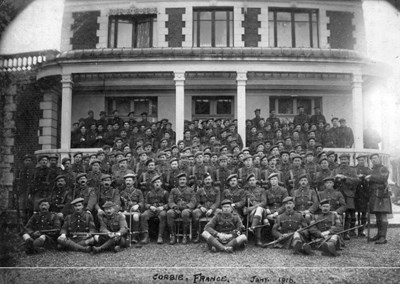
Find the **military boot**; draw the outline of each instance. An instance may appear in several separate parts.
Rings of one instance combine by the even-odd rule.
[[[25,250],[26,254],[31,255],[29,254],[33,254],[35,253],[34,246],[34,242],[32,238],[30,238],[25,241]]]
[[[91,252],[91,247],[89,246],[83,246],[70,240],[65,240],[64,243],[65,246],[70,249],[74,251],[89,252]]]
[[[375,240],[375,244],[386,244],[387,242],[386,238],[387,232],[388,222],[381,222],[381,228],[379,232],[379,238],[376,242]]]
[[[349,234],[350,237],[356,237],[356,234],[355,229],[354,229],[350,231]],[[355,222],[351,222],[350,225],[349,229],[350,228],[356,227],[355,226]]]
[[[148,244],[149,242],[149,236],[148,232],[144,232],[143,235],[143,237],[141,241],[139,242],[142,244]]]
[[[329,242],[324,242],[321,246],[321,250],[327,255],[333,256],[337,256],[336,247],[335,249],[335,244],[332,242],[331,242],[327,241]]]
[[[366,236],[364,232],[364,227],[366,226],[359,228],[358,231],[358,237],[366,237]]]
[[[182,244],[184,244],[184,245],[188,243],[188,236],[187,234],[188,228],[187,224],[184,224],[183,227],[183,235]]]
[[[376,222],[378,232],[377,233],[374,237],[368,239],[368,241],[374,242],[378,240],[379,240],[380,236],[381,226],[381,222],[378,218]]]
[[[297,254],[301,252],[302,248],[302,242],[299,240],[294,240],[293,243],[293,248],[295,253]]]
[[[194,222],[193,225],[193,231],[195,235],[196,233],[196,236],[194,238],[193,243],[199,243],[200,241],[200,223],[198,222]]]
[[[261,232],[262,234],[262,228],[258,228],[256,229],[255,230],[255,237],[256,241],[255,245],[261,247],[263,246],[262,237]]]
[[[157,240],[157,244],[163,244],[164,240],[163,242],[163,237],[165,229],[165,224],[166,226],[165,222],[160,221],[159,226],[158,236]]]
[[[345,230],[349,229],[350,228],[349,224],[350,225],[348,220],[345,220],[344,229]],[[347,231],[346,233],[344,233],[343,239],[346,240],[350,240],[350,236]]]
[[[95,254],[106,250],[113,246],[115,243],[116,242],[112,239],[110,239],[105,242],[105,243],[98,247],[94,246],[93,247],[93,253]]]
[[[207,243],[212,247],[216,248],[218,252],[219,251],[226,251],[226,247],[222,244],[215,238],[212,236],[211,236],[207,239]]]

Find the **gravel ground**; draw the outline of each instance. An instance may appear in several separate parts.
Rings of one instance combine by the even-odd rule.
[[[171,246],[167,244],[162,245],[150,244],[141,248],[129,248],[117,254],[110,252],[103,253],[99,255],[91,255],[75,252],[63,252],[51,251],[31,256],[21,255],[17,263],[17,267],[9,270],[2,270],[0,274],[0,283],[138,283],[317,283],[399,283],[400,275],[400,243],[398,237],[400,233],[400,228],[390,228],[388,235],[388,245],[381,245],[367,244],[365,238],[348,241],[340,256],[335,258],[322,256],[316,251],[312,256],[293,255],[291,251],[276,249],[258,249],[251,244],[243,251],[238,251],[233,254],[211,253],[207,251],[205,243],[197,244]],[[375,229],[371,229],[371,235],[375,235]]]

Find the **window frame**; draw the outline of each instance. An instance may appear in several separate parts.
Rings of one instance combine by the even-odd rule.
[[[146,14],[142,15],[117,15],[109,16],[108,37],[108,48],[124,48],[124,47],[118,47],[118,20],[129,20],[132,25],[132,34],[131,36],[132,40],[132,44],[131,48],[137,48],[137,34],[138,24],[144,20],[148,20],[150,24],[149,27],[149,47],[145,48],[150,48],[154,47],[153,44],[153,36],[154,23],[157,18],[157,14]],[[112,27],[115,20],[114,37],[114,41],[111,45]],[[125,47],[126,48],[130,47]]]
[[[319,48],[320,44],[319,29],[319,9],[315,9],[293,8],[281,8],[269,7],[268,12],[268,21],[271,25],[271,21],[269,18],[269,12],[273,12],[273,21],[274,42],[269,44],[270,46],[274,47],[278,47],[277,14],[279,12],[283,12],[290,13],[291,31],[291,36],[292,48],[296,48],[296,42],[295,13],[308,13],[309,34],[310,34],[309,38],[310,46],[309,48]],[[313,37],[313,27],[312,22],[313,24],[312,17],[314,12],[316,16],[316,35],[317,43],[315,47]]]
[[[226,25],[227,29],[226,46],[223,47],[234,47],[234,11],[233,7],[193,7],[193,28],[192,33],[193,37],[192,44],[193,47],[202,47],[200,41],[200,12],[211,12],[211,47],[216,47],[215,34],[216,33],[215,26],[215,12],[219,12],[223,11],[227,13]],[[230,29],[230,20],[232,23],[232,40],[230,37],[231,32]],[[232,12],[232,20],[230,17],[230,12]],[[196,40],[194,36],[195,32],[196,28]],[[196,27],[195,22],[198,22]],[[233,44],[230,46],[230,42]],[[197,43],[195,46],[195,41]]]
[[[195,119],[200,119],[219,118],[230,118],[228,119],[234,118],[235,112],[235,96],[225,96],[218,95],[214,96],[192,96],[192,118]],[[231,100],[231,109],[229,114],[217,114],[217,103],[219,99],[227,99]],[[208,114],[197,114],[196,111],[196,100],[203,100],[206,99],[210,101],[210,113]]]
[[[314,107],[316,106],[316,101],[320,99],[320,104],[319,106],[321,110],[322,113],[323,111],[323,97],[321,96],[297,96],[289,95],[275,96],[271,95],[273,96],[269,96],[269,109],[270,111],[275,110],[275,114],[280,117],[291,118],[297,115],[298,113],[297,108],[299,104],[298,103],[299,100],[310,100],[311,104],[311,113],[306,113],[309,115],[314,115],[315,113]],[[292,108],[293,113],[279,113],[279,100],[282,99],[287,99],[290,98],[293,100],[293,110]],[[275,101],[273,102],[275,103],[271,104],[271,100]]]
[[[108,117],[112,117],[112,111],[116,109],[118,110],[116,107],[116,100],[121,99],[128,99],[130,100],[129,105],[129,110],[130,112],[134,111],[135,112],[134,117],[136,118],[140,118],[141,116],[139,112],[141,112],[139,110],[135,110],[135,105],[134,101],[137,100],[147,100],[149,101],[149,105],[147,110],[145,111],[148,113],[148,117],[151,118],[158,118],[158,96],[138,96],[120,95],[116,95],[114,96],[106,96],[105,99],[105,104],[106,116]],[[157,112],[153,114],[151,106],[151,101],[155,101],[156,107],[155,106],[156,111]],[[121,114],[122,113],[119,114],[121,118],[128,118],[129,113],[127,114]],[[109,112],[110,108],[109,102],[111,101],[112,103],[111,112]]]

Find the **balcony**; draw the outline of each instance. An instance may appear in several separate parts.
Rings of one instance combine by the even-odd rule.
[[[38,67],[42,64],[47,61],[52,60],[60,53],[55,50],[45,50],[43,51],[31,52],[14,54],[6,55],[0,55],[0,72],[9,72],[26,71],[30,71]]]

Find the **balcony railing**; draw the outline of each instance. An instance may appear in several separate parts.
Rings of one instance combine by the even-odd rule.
[[[0,72],[12,72],[25,71],[29,71],[37,67],[41,64],[47,61],[54,59],[59,52],[55,50],[43,50],[45,51],[30,52],[26,53],[22,53],[7,55],[0,55]]]

